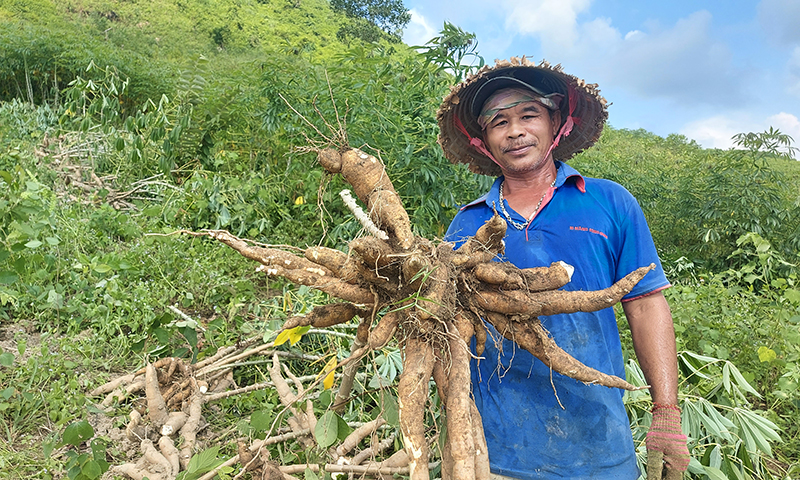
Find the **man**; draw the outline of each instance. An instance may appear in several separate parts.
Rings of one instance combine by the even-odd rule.
[[[677,395],[677,364],[674,331],[669,307],[661,291],[669,287],[640,207],[631,194],[615,182],[584,177],[564,162],[598,140],[607,115],[605,102],[595,87],[544,63],[537,66],[523,57],[485,68],[453,88],[438,112],[441,145],[449,161],[467,163],[474,172],[498,177],[488,193],[462,208],[448,229],[447,239],[457,242],[471,235],[496,212],[508,222],[504,260],[523,268],[546,266],[560,259],[576,268],[565,290],[597,290],[605,288],[640,266],[658,265],[622,300],[637,357],[651,389],[654,419],[646,440],[649,476],[661,477],[663,467],[667,478],[680,478],[690,459],[681,429]],[[636,479],[639,475],[632,438],[620,391],[596,385],[586,385],[553,372],[488,326],[490,334],[484,353],[472,366],[473,396],[482,415],[493,477],[523,479],[558,478]],[[556,315],[539,318],[559,346],[590,367],[624,378],[625,370],[614,311],[610,308],[597,312]]]

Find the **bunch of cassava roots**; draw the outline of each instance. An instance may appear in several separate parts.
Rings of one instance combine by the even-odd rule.
[[[206,231],[208,235],[261,264],[258,268],[266,274],[323,291],[339,301],[314,308],[308,315],[288,318],[283,330],[304,326],[325,328],[358,319],[359,325],[352,353],[338,365],[345,373],[339,377],[343,385],[366,352],[380,349],[395,337],[403,353],[403,367],[397,387],[403,448],[391,463],[370,462],[358,469],[352,464],[337,470],[363,476],[391,478],[391,473],[402,473],[414,480],[429,479],[429,440],[424,421],[431,377],[434,381],[446,415],[446,437],[441,456],[442,479],[489,479],[489,464],[481,420],[470,393],[470,344],[474,336],[479,356],[487,339],[487,324],[558,372],[582,382],[632,390],[636,388],[622,380],[587,367],[558,347],[541,325],[537,316],[582,311],[595,311],[615,305],[654,265],[642,267],[605,290],[570,292],[558,289],[570,281],[572,267],[561,262],[540,268],[521,269],[496,259],[503,253],[506,222],[496,215],[456,249],[451,242],[435,243],[413,234],[409,218],[380,160],[357,149],[319,149],[318,162],[328,173],[342,175],[366,210],[366,214],[345,191],[343,197],[369,233],[348,243],[349,252],[319,246],[307,248],[299,255],[282,249],[259,246],[222,231]],[[179,440],[162,433],[157,443],[140,435],[143,455],[154,461],[116,467],[116,472],[135,478],[174,478],[190,459],[203,404],[224,394],[225,387],[203,391],[199,386],[214,371],[217,381],[224,370],[225,351],[201,365],[162,366],[160,373],[150,364],[139,377],[145,385],[147,399],[146,420],[171,433],[190,426]],[[303,385],[299,378],[284,379],[277,351],[270,370],[272,382],[290,413],[291,433],[312,443],[315,419],[309,400],[302,408]],[[239,448],[239,455],[230,461],[252,470],[257,467],[261,478],[292,478],[291,473],[302,471],[274,465],[262,455],[263,441]],[[380,426],[381,418],[355,429],[353,438],[330,450],[334,456],[342,455]],[[169,385],[179,385],[182,400],[171,407],[162,398]],[[158,381],[158,377],[167,378],[167,369],[180,374],[180,382]],[[132,416],[129,431],[140,427],[142,414]],[[348,386],[340,385],[338,399],[346,395]],[[325,471],[336,471],[337,465],[326,465]],[[127,379],[128,389],[135,381],[132,375]]]

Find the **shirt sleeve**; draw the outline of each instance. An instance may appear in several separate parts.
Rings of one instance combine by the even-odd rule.
[[[624,296],[622,301],[628,301],[669,287],[670,283],[666,277],[653,240],[650,230],[643,212],[637,201],[630,193],[623,189],[626,205],[618,210],[623,214],[619,220],[621,228],[621,241],[615,277],[615,282],[638,268],[653,264],[657,267],[648,273],[633,289],[630,293]]]

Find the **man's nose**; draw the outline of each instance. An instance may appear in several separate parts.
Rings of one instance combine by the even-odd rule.
[[[520,123],[512,120],[509,124],[508,137],[511,138],[518,138],[526,134],[525,130]]]

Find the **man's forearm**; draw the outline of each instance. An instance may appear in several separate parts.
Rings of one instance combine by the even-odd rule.
[[[676,346],[673,322],[668,303],[660,291],[622,304],[630,326],[635,353],[647,381],[651,387],[651,394],[653,402],[661,404],[677,404],[678,379]]]

